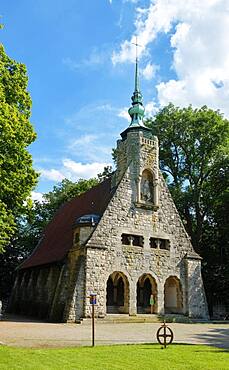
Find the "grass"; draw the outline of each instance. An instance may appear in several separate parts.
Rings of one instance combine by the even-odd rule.
[[[229,352],[225,350],[202,345],[172,345],[163,350],[158,344],[145,344],[143,345],[124,345],[89,347],[82,347],[58,349],[33,349],[17,348],[2,346],[0,348],[0,370],[7,369],[11,370],[18,369],[27,369],[46,370],[59,369],[63,370],[67,369],[94,370],[110,370],[114,369],[133,370],[172,370],[176,369],[184,370],[188,369],[199,370],[229,370]]]

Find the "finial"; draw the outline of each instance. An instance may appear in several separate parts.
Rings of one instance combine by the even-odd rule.
[[[136,46],[136,56],[135,77],[135,89],[132,98],[132,106],[128,111],[131,117],[131,122],[130,126],[144,126],[142,121],[144,114],[145,109],[144,108],[142,100],[142,95],[140,91],[139,77],[138,70],[138,47],[140,46],[137,41],[137,35],[136,38],[136,42],[132,44]]]

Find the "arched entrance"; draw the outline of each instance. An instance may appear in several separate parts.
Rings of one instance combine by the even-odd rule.
[[[143,274],[139,279],[137,285],[137,313],[145,314],[150,313],[151,313],[150,298],[151,294],[153,294],[154,298],[153,313],[157,313],[157,285],[155,279],[149,274]]]
[[[164,307],[165,313],[178,314],[184,313],[183,312],[183,300],[182,287],[180,281],[177,277],[173,276],[169,276],[171,277],[167,278],[164,287]]]
[[[109,277],[107,281],[106,292],[106,304],[107,310],[106,308],[107,313],[129,313],[129,285],[127,277],[122,273],[117,271],[112,273]]]

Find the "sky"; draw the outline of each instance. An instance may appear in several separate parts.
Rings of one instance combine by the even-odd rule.
[[[11,58],[26,65],[29,79],[29,90],[33,103],[31,120],[37,134],[37,140],[28,148],[33,157],[34,167],[40,174],[39,183],[32,193],[33,199],[42,199],[42,193],[49,191],[65,177],[75,182],[80,178],[90,178],[103,171],[104,166],[112,164],[111,150],[115,147],[120,134],[129,124],[128,110],[134,87],[135,37],[138,37],[139,48],[140,82],[147,116],[152,116],[161,108],[170,102],[181,107],[191,104],[195,107],[206,105],[211,108],[220,110],[227,118],[229,115],[229,0],[57,0],[2,0],[0,6],[1,21],[4,25],[4,29],[0,31],[0,41]]]

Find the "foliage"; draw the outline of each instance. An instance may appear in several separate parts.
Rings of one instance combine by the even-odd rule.
[[[27,210],[27,214],[17,219],[17,232],[15,236],[8,245],[4,254],[0,255],[0,263],[1,267],[0,272],[0,297],[4,298],[8,298],[13,282],[15,268],[19,265],[22,260],[30,254],[36,246],[40,238],[45,227],[52,218],[57,210],[63,203],[80,194],[87,191],[92,187],[98,184],[98,180],[94,178],[87,180],[81,179],[76,182],[73,182],[67,179],[62,180],[60,184],[54,186],[53,190],[43,195],[43,202],[35,201],[33,207]]]
[[[4,254],[0,255],[0,263],[1,267],[0,274],[0,297],[8,299],[13,283],[15,268],[33,251],[42,235],[44,228],[53,217],[56,211],[60,208],[62,204],[79,195],[87,191],[92,187],[96,185],[100,182],[111,176],[112,170],[111,166],[107,166],[101,174],[99,174],[97,178],[92,178],[88,180],[80,179],[76,182],[73,182],[67,179],[61,180],[63,181],[53,187],[53,190],[47,193],[43,194],[43,202],[35,201],[32,207],[27,209],[27,213],[17,219],[17,234],[11,239],[11,243],[7,245],[6,249]]]
[[[37,175],[32,167],[32,158],[26,148],[34,141],[36,136],[29,120],[31,112],[31,100],[27,88],[28,80],[25,66],[9,58],[6,54],[2,45],[0,45],[0,224],[1,228],[0,235],[0,253],[8,243],[16,228],[15,219],[22,214],[26,208],[25,204],[26,199],[30,196],[31,190],[36,185]]]
[[[212,189],[211,177],[220,170],[228,150],[229,123],[218,111],[214,111],[205,107],[198,109],[194,109],[190,106],[187,108],[179,109],[170,104],[158,113],[153,123],[154,132],[158,136],[160,143],[160,163],[162,171],[166,174],[172,193],[178,201],[178,207],[186,223],[187,229],[192,238],[193,243],[198,250],[202,234],[202,225],[211,205],[209,196]]]
[[[224,370],[228,369],[228,352],[222,349],[201,345],[172,345],[165,350],[161,349],[159,345],[146,344],[142,345],[124,345],[88,347],[81,347],[58,349],[35,349],[15,348],[2,346],[0,349],[0,363],[1,369],[47,369],[101,369],[115,369],[138,370],[142,369],[147,370],[155,369],[160,370],[168,369],[173,370],[200,370],[204,369],[211,370],[219,369]]]
[[[111,176],[113,172],[112,166],[105,166],[103,172],[97,175],[99,183],[100,182],[101,182],[105,180]]]
[[[191,107],[179,109],[170,104],[158,112],[154,120],[148,120],[146,124],[152,127],[154,133],[158,136],[160,144],[160,165],[180,214],[184,222],[187,231],[191,237],[195,250],[204,258],[203,262],[205,281],[209,298],[213,295],[218,297],[227,291],[226,286],[229,282],[228,275],[229,253],[229,247],[226,229],[228,225],[229,177],[228,178],[229,156],[228,144],[229,138],[229,123],[219,111],[213,111],[205,106],[196,110]],[[209,284],[209,280],[215,283]]]

